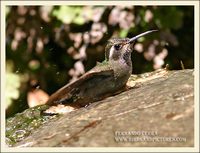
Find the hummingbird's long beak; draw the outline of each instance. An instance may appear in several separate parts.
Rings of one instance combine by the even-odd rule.
[[[131,43],[137,39],[141,37],[150,33],[158,31],[159,30],[149,30],[151,31],[147,31],[136,36],[132,38],[129,38],[131,39],[127,42],[130,43]]]

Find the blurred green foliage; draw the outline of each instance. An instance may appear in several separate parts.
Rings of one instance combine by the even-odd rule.
[[[155,16],[155,22],[158,27],[163,29],[176,29],[174,30],[181,28],[181,27],[183,23],[183,18],[184,12],[179,10],[179,9],[176,8],[178,7],[163,7],[163,9],[156,9],[154,13],[155,14],[154,18]],[[167,21],[169,22],[166,22]]]
[[[12,100],[15,100],[19,98],[19,91],[20,83],[20,79],[18,75],[12,72],[13,68],[13,64],[12,61],[7,61],[6,66],[7,66],[6,69],[6,92],[5,90],[6,96],[5,94],[6,100],[6,108],[7,108],[12,104]]]
[[[71,24],[72,23],[80,25],[84,24],[85,21],[83,16],[82,15],[82,7],[80,7],[74,6],[76,7],[70,6],[60,6],[59,9],[57,9],[53,10],[52,15],[54,16],[63,23],[67,24]],[[88,15],[91,15],[91,11],[92,10],[88,11]]]
[[[116,37],[131,37],[147,30],[155,29],[159,29],[159,32],[140,39],[136,42],[132,56],[133,66],[133,73],[137,74],[155,70],[169,64],[170,69],[181,69],[180,61],[182,61],[185,68],[194,68],[194,6],[12,6],[6,7],[6,62],[7,67],[6,76],[6,93],[7,113],[7,117],[17,112],[20,112],[28,107],[27,100],[27,94],[38,88],[50,94],[54,92],[59,88],[70,81],[77,78],[96,65],[96,61],[104,61],[104,49],[109,38]],[[11,70],[8,69],[11,65]]]

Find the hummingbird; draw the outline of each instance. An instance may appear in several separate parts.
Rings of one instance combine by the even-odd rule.
[[[77,80],[66,85],[58,90],[50,96],[46,104],[51,106],[61,104],[71,106],[77,108],[83,107],[91,103],[102,99],[112,95],[125,87],[128,80],[132,73],[132,65],[131,54],[133,49],[133,45],[136,40],[141,37],[158,30],[150,30],[131,38],[113,38],[109,40],[105,48],[105,60],[101,63],[97,63],[97,65],[83,75]]]

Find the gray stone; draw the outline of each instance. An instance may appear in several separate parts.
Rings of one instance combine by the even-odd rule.
[[[188,70],[172,71],[160,70],[154,72],[148,73],[138,76],[133,75],[129,80],[128,85],[133,87],[128,90],[116,95],[94,103],[88,106],[66,114],[60,115],[31,132],[31,134],[23,140],[15,144],[14,146],[23,147],[39,147],[41,146],[50,147],[124,147],[137,146],[142,147],[157,146],[176,147],[180,146],[189,147],[194,146],[194,70]]]

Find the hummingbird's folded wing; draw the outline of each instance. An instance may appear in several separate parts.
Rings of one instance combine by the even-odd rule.
[[[51,95],[48,101],[47,102],[48,105],[55,105],[64,103],[65,104],[70,103],[68,104],[75,102],[77,95],[81,92],[83,91],[79,91],[85,89],[85,86],[87,86],[87,84],[91,84],[89,85],[92,89],[92,87],[95,87],[96,82],[101,82],[104,80],[112,77],[113,78],[114,73],[112,69],[107,66],[102,65],[98,65],[86,73],[77,80],[73,82],[68,84],[61,88]]]

